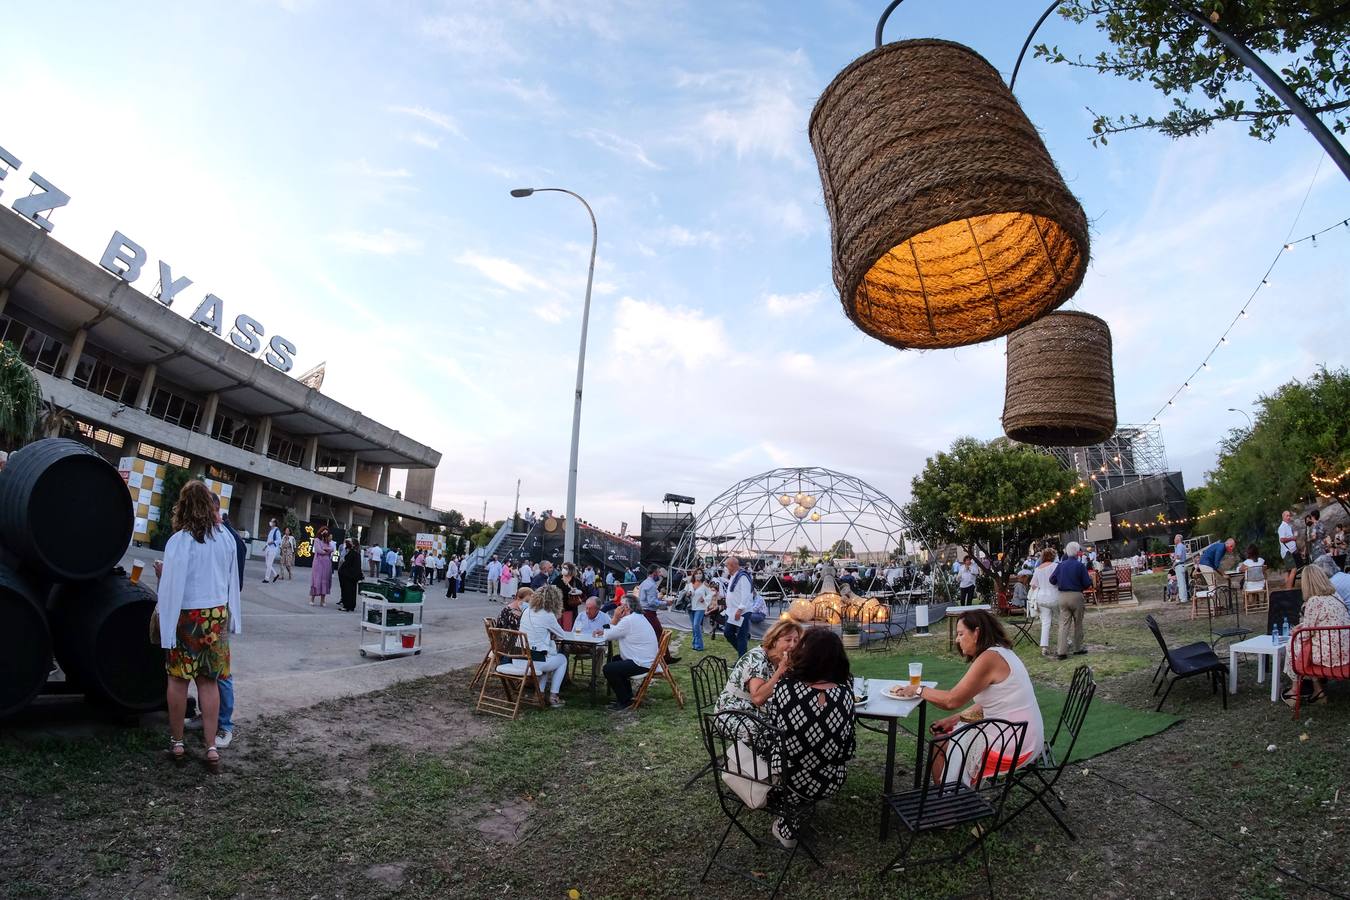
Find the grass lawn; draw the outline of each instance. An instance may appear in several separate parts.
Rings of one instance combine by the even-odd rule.
[[[563,711],[531,711],[516,723],[474,716],[466,671],[251,723],[226,755],[223,775],[209,778],[196,761],[178,769],[162,759],[162,728],[101,727],[80,737],[50,738],[29,727],[0,736],[0,897],[472,897],[563,898],[574,888],[585,898],[756,896],[730,875],[714,873],[704,886],[697,881],[723,823],[709,780],[681,789],[703,758],[690,708],[680,711],[661,685],[642,712],[616,715],[589,706],[582,691],[573,688]],[[1089,612],[1089,656],[1061,663],[1022,649],[1052,728],[1054,706],[1078,661],[1094,665],[1100,688],[1083,744],[1093,758],[1074,766],[1063,781],[1078,842],[1068,842],[1041,811],[1029,811],[991,842],[997,894],[1010,897],[1327,896],[1270,867],[1344,891],[1350,875],[1350,685],[1333,686],[1331,705],[1310,707],[1298,723],[1255,682],[1255,663],[1245,661],[1227,713],[1199,679],[1176,688],[1162,717],[1152,715],[1150,678],[1158,653],[1139,611]],[[896,847],[876,840],[885,738],[860,730],[859,751],[841,795],[821,807],[815,826],[826,869],[795,866],[783,896],[804,898],[938,897],[983,891],[983,878],[973,861],[878,880],[875,873]],[[962,664],[945,653],[945,636],[854,655],[860,675],[899,677],[911,655],[922,648],[927,677],[955,678]],[[1204,637],[1205,630],[1171,608],[1159,617],[1173,642]],[[922,842],[917,852],[947,847],[961,836],[948,833]],[[687,665],[675,667],[687,689]],[[913,747],[898,757],[907,770]]]

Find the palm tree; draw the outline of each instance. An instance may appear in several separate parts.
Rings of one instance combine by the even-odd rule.
[[[32,371],[11,344],[4,343],[0,345],[0,443],[11,449],[21,446],[30,440],[37,425],[42,400],[38,383]]]
[[[799,545],[796,552],[797,556],[799,562],[804,563],[809,559],[810,551],[808,546],[804,545]]]

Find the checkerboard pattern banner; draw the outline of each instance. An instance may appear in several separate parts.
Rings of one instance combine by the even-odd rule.
[[[150,524],[159,522],[165,465],[140,458],[125,457],[120,459],[118,469],[128,487],[134,509],[133,539],[143,543],[150,540]],[[206,479],[202,479],[208,488],[220,498],[222,511],[228,512],[233,486],[229,483]]]

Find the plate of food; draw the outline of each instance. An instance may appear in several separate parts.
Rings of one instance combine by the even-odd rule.
[[[905,695],[901,692],[910,686],[907,684],[901,684],[899,685],[894,685],[886,689],[885,694],[893,699],[904,700],[913,698]]]
[[[860,695],[855,691],[853,696],[855,707],[865,705],[868,701],[868,696],[864,695]]]

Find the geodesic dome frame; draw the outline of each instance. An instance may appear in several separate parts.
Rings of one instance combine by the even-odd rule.
[[[897,547],[906,552],[906,540],[928,547],[929,543],[894,501],[859,478],[821,467],[777,468],[738,482],[709,502],[677,546],[671,563],[676,570],[686,569],[705,558],[733,555],[749,558],[780,558],[794,554],[799,546],[806,546],[814,557],[825,554],[841,540],[849,542],[854,555],[888,553]],[[808,507],[797,502],[798,495],[811,498]]]

